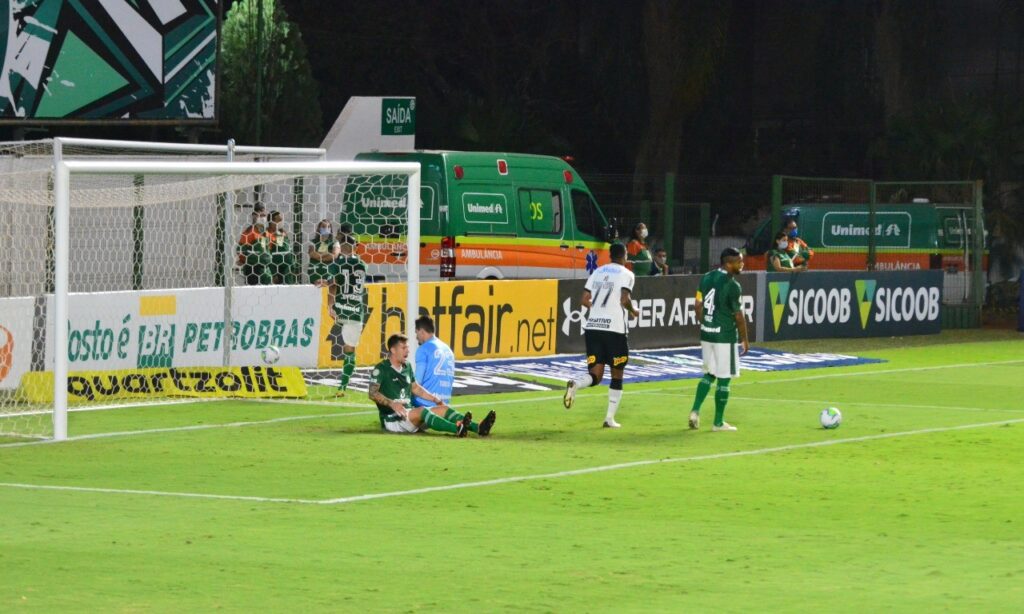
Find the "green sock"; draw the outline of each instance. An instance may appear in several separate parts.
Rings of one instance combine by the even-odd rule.
[[[715,393],[715,415],[714,426],[721,426],[724,421],[724,413],[729,397],[729,385],[730,379],[724,378],[718,380],[718,387]]]
[[[446,420],[456,423],[464,419],[464,415],[454,410],[449,407],[446,411],[444,416]],[[470,421],[469,425],[469,429],[471,432],[478,433],[478,425],[476,422]]]
[[[457,433],[458,428],[455,422],[450,421],[435,414],[423,408],[422,417],[423,415],[423,424],[428,428],[434,430],[452,433]]]
[[[354,352],[346,352],[343,357],[343,365],[341,377],[340,376],[339,390],[345,391],[356,366],[356,357]]]
[[[708,395],[715,378],[713,375],[705,374],[698,384],[692,410],[699,413],[702,404]]]

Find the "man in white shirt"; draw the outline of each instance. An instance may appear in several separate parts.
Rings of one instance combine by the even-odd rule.
[[[611,367],[611,379],[608,396],[608,409],[603,426],[607,428],[620,428],[615,417],[622,394],[622,383],[625,367],[628,361],[627,313],[637,318],[639,314],[632,303],[631,294],[634,283],[634,274],[625,267],[627,249],[620,243],[615,243],[610,246],[611,263],[598,268],[588,278],[582,298],[582,303],[589,311],[584,330],[588,370],[588,374],[567,382],[563,403],[567,410],[572,407],[577,390],[590,386],[597,386],[603,379],[605,364]]]

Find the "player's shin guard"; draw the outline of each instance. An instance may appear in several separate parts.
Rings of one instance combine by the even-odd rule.
[[[445,412],[444,418],[453,423],[463,420],[465,416],[449,407]],[[479,425],[471,420],[468,427],[471,432],[475,433],[479,433]]]
[[[718,379],[718,386],[715,395],[715,415],[714,426],[721,426],[724,421],[724,412],[728,401],[730,389],[729,388],[730,379],[726,378]]]
[[[614,421],[615,415],[621,400],[622,395],[623,379],[613,379],[610,381],[608,397],[608,405],[607,409],[606,420],[610,421]]]
[[[710,391],[712,384],[715,380],[715,376],[706,373],[699,382],[697,386],[694,402],[691,410],[699,413],[700,408]]]
[[[347,387],[356,366],[356,356],[354,352],[346,352],[343,356],[343,365],[338,388],[341,392],[347,390]]]
[[[456,422],[448,420],[429,411],[424,409],[422,414],[423,418],[423,424],[429,429],[445,432],[453,433],[457,433],[458,429]]]

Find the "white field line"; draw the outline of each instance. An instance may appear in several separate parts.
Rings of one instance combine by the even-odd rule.
[[[289,503],[312,504],[320,503],[319,499],[315,500],[296,498],[277,498],[253,496],[231,495],[144,490],[50,485],[41,485],[14,483],[0,483],[0,488],[8,488],[30,490],[62,491],[153,496],[164,497],[209,499],[271,503]]]
[[[938,409],[974,412],[1022,412],[1024,409],[1000,408],[987,408],[941,405],[911,404],[894,404],[886,402],[859,402],[843,401],[839,404],[846,406],[858,406],[892,408],[921,409]],[[836,401],[827,401],[787,398],[782,401],[786,403],[801,403],[818,405],[824,407],[837,403]],[[769,398],[734,396],[730,395],[730,399],[735,399],[755,401],[780,402],[780,398]]]
[[[751,382],[737,382],[732,384],[733,386],[740,385],[746,386],[781,383],[843,377],[848,377],[872,375],[885,375],[897,373],[915,372],[959,368],[981,367],[1024,363],[1024,360],[1007,360],[1005,361],[998,361],[936,365],[925,367],[904,368],[896,369],[879,369],[868,371],[846,372],[787,378],[774,378],[767,380]]]
[[[0,431],[0,437],[5,437],[36,440],[43,439],[47,439],[47,437],[42,435],[36,435],[21,433]]]
[[[371,411],[349,412],[342,412],[327,414],[288,416],[256,421],[241,421],[229,423],[205,424],[158,428],[127,431],[97,433],[68,437],[65,441],[69,442],[148,434],[206,430],[224,428],[235,428],[264,425],[297,421],[353,416],[362,416],[376,414],[376,410]],[[51,439],[37,441],[19,442],[4,444],[0,444],[0,448],[19,447],[57,443]]]
[[[825,378],[863,376],[969,367],[1024,363],[1024,359],[978,363],[965,363],[912,368],[850,372],[791,378],[774,378],[770,380],[751,382],[735,382],[732,386],[747,386],[819,379]],[[182,431],[221,428],[231,428],[285,421],[311,419],[340,415],[371,415],[375,409],[364,412],[290,417],[260,421],[137,430],[69,437],[67,441]],[[247,401],[252,402],[279,404],[292,404],[330,407],[367,408],[366,404],[309,401],[301,400],[294,401],[270,399],[254,399]],[[498,401],[484,401],[452,405],[456,407],[490,406],[562,399],[558,396],[528,397]],[[56,443],[48,440],[0,444],[0,448]],[[680,389],[676,388],[656,388],[634,391],[635,394],[657,394]],[[595,396],[603,393],[595,389],[594,393],[582,392],[578,397]],[[119,405],[107,408],[127,408],[135,405]],[[206,402],[223,401],[228,399],[211,399]]]
[[[534,401],[556,400],[560,400],[564,397],[561,394],[557,396],[549,396],[527,397],[497,401],[484,401],[465,403],[452,403],[451,407],[456,408],[486,406],[516,404]],[[344,404],[340,405],[329,401],[319,401],[303,400],[295,402],[281,399],[247,399],[246,401],[250,402],[270,404],[297,404],[315,406],[338,406],[355,408],[359,408],[376,407],[370,403],[364,404]]]
[[[878,369],[867,371],[844,372],[784,378],[776,377],[766,380],[740,382],[734,381],[730,386],[752,386],[813,380],[829,378],[866,376],[960,368],[978,367],[1024,363],[1024,359],[1000,361],[965,363],[894,369]],[[452,407],[467,407],[511,404],[532,401],[557,400],[562,399],[562,394],[558,396],[542,396],[520,399],[497,401],[484,401],[468,403],[453,403]],[[301,404],[317,406],[338,406],[338,404],[325,401],[312,401],[308,400],[292,401],[281,399],[251,399],[252,402],[279,404]],[[651,394],[675,390],[679,388],[654,388],[632,392],[636,393]],[[365,407],[368,405],[342,404],[346,407]],[[581,391],[577,396],[588,396],[592,393]],[[751,373],[771,373],[760,371],[747,371]],[[591,394],[603,394],[595,391]],[[642,383],[630,384],[638,385]]]
[[[1024,423],[1024,418],[953,426],[929,428],[780,446],[686,457],[679,457],[636,461],[539,474],[532,474],[404,490],[375,493],[326,499],[285,498],[142,490],[15,483],[0,483],[0,487],[34,490],[69,491],[99,493],[246,501],[253,502],[339,505],[371,500],[499,485],[531,481],[554,479],[654,465],[695,462],[760,455],[844,444],[999,426]]]
[[[858,402],[846,401],[838,402],[834,400],[815,400],[786,397],[782,398],[776,397],[753,397],[730,395],[730,400],[742,400],[775,403],[797,403],[818,405],[824,407],[836,404],[847,406],[858,406],[892,408],[919,409],[938,409],[958,411],[981,412],[1024,412],[1024,409],[998,408],[988,408],[957,406],[914,404],[900,404],[885,402]],[[679,397],[679,391],[648,390],[631,392],[631,394],[640,394],[660,396]]]
[[[236,400],[228,398],[185,398],[181,399],[169,399],[157,401],[141,402],[128,402],[121,404],[110,404],[91,406],[72,407],[68,409],[69,413],[85,412],[142,407],[148,407],[187,404],[220,402]],[[48,410],[32,410],[28,411],[7,413],[0,415],[0,418],[16,417],[38,415],[53,415],[53,409]]]
[[[202,430],[221,428],[233,428],[271,424],[281,422],[327,418],[338,416],[355,416],[376,415],[378,410],[374,409],[356,412],[344,412],[325,414],[290,416],[258,421],[253,421],[171,427],[114,432],[108,432],[68,437],[66,441],[73,441],[161,433]],[[299,404],[329,407],[339,407],[365,409],[367,405],[341,404],[337,403],[304,401],[298,403],[279,400],[263,399],[250,399],[251,402],[278,404]],[[533,397],[500,401],[460,404],[459,407],[466,407],[523,403],[541,400],[551,400],[563,398],[562,397]],[[39,439],[31,441],[0,444],[0,449],[6,448],[59,443],[51,439]]]

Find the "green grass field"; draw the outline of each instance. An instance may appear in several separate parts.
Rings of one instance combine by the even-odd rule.
[[[584,391],[571,411],[562,409],[559,393],[522,393],[457,399],[467,410],[499,412],[492,439],[381,435],[368,403],[326,404],[220,402],[73,413],[71,436],[102,435],[58,444],[0,448],[0,610],[175,611],[630,611],[1022,611],[1024,600],[1024,346],[1014,334],[989,335],[984,343],[964,343],[965,335],[943,334],[918,347],[886,350],[884,341],[855,351],[890,362],[856,367],[745,375],[735,382],[727,418],[741,429],[736,433],[710,433],[711,399],[701,432],[685,430],[695,381],[628,386],[619,413],[622,430],[602,429],[606,388]],[[845,423],[833,432],[819,428],[816,415],[827,404],[842,408]],[[827,349],[847,352],[845,341],[832,341]]]

